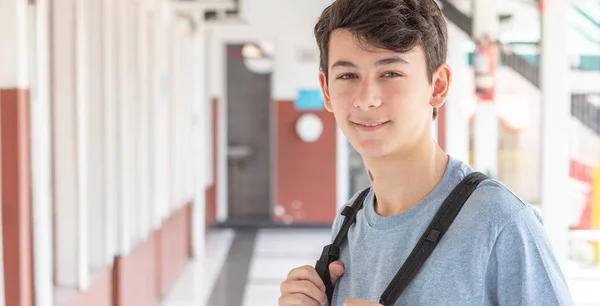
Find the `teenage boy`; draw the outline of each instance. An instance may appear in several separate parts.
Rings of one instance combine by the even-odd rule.
[[[339,259],[327,266],[331,283],[326,286],[321,275],[311,265],[293,269],[281,286],[280,306],[305,305],[329,305],[326,288],[335,285],[331,302],[331,306],[421,305],[572,305],[569,290],[546,235],[540,218],[535,211],[499,182],[488,179],[481,182],[468,198],[441,239],[438,232],[424,238],[439,243],[399,297],[391,300],[382,297],[450,194],[473,170],[464,163],[449,156],[432,139],[432,120],[446,100],[451,82],[451,69],[446,63],[447,29],[444,17],[434,0],[337,0],[324,10],[314,29],[321,57],[319,78],[327,110],[335,116],[337,123],[351,144],[361,155],[372,182],[339,251]],[[349,213],[337,215],[333,228],[333,238],[337,235]],[[348,203],[349,208],[359,196],[355,195]]]

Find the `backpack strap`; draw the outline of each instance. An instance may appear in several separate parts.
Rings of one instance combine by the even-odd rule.
[[[363,206],[364,201],[371,188],[367,188],[360,193],[351,206],[346,206],[341,213],[345,217],[341,227],[336,236],[332,244],[325,246],[321,255],[315,266],[315,269],[325,284],[327,297],[330,305],[334,290],[334,285],[332,284],[329,269],[329,265],[339,259],[340,249],[342,242],[346,237],[351,226],[355,222],[357,213]]]
[[[392,281],[388,286],[382,295],[379,303],[386,306],[393,305],[419,271],[452,223],[465,203],[481,182],[487,179],[487,176],[478,172],[473,172],[466,177],[451,193],[443,203],[427,229],[418,242],[416,246],[411,253]]]

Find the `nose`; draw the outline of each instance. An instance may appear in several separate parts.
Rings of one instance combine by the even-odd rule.
[[[375,109],[381,106],[382,102],[381,94],[379,89],[375,81],[369,80],[365,78],[358,85],[357,93],[354,100],[353,104],[356,109],[366,110],[371,109]]]

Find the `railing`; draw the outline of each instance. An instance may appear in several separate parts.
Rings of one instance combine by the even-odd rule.
[[[538,89],[540,88],[539,72],[539,68],[533,64],[526,60],[521,56],[517,54],[501,51],[501,60],[505,66],[509,67],[518,73]]]
[[[593,131],[598,135],[600,135],[600,107],[595,106],[588,100],[590,95],[586,94],[572,94],[571,99],[571,111],[572,115]]]
[[[473,30],[472,22],[472,18],[461,11],[454,5],[447,0],[438,0],[442,5],[442,10],[447,19],[460,28],[464,32],[471,36],[472,36]]]

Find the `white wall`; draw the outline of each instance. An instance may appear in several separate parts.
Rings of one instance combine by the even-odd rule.
[[[297,90],[304,87],[318,88],[318,50],[313,34],[313,27],[323,8],[323,0],[289,1],[267,0],[248,0],[245,9],[244,18],[247,22],[243,24],[220,25],[212,29],[210,44],[210,65],[209,70],[211,74],[210,91],[212,96],[222,98],[225,94],[225,44],[229,42],[238,43],[266,40],[276,44],[276,55],[273,76],[273,87],[272,92],[274,100],[287,100],[295,98]],[[314,56],[310,62],[300,61],[299,54],[304,51],[311,52]]]
[[[0,68],[0,88],[27,88],[29,83],[27,64],[29,54],[28,52],[28,44],[27,25],[28,19],[26,2],[11,0],[2,0],[0,3]]]
[[[569,80],[571,82],[570,86],[572,93],[600,93],[600,71],[572,71]]]

